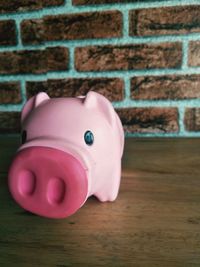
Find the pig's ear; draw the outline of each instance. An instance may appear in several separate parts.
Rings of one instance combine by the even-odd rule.
[[[46,100],[50,99],[50,97],[46,94],[48,93],[42,92],[38,93],[35,97],[34,106],[36,108],[37,107]]]
[[[32,110],[37,107],[46,100],[50,99],[48,95],[44,92],[41,92],[39,93],[35,96],[29,99],[24,106],[22,110],[21,117],[21,122],[23,123],[25,119]]]
[[[91,109],[91,110],[96,108],[102,111],[105,116],[110,124],[110,125],[114,125],[116,121],[114,108],[113,107],[110,101],[108,100],[102,95],[98,93],[91,91],[89,92],[88,92],[85,98],[84,105],[87,107],[85,108]]]

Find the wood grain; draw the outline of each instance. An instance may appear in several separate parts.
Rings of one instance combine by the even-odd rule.
[[[123,161],[122,182],[118,199],[113,203],[100,203],[94,198],[90,198],[82,208],[75,214],[67,219],[59,220],[48,219],[33,215],[24,211],[14,203],[8,192],[7,185],[7,169],[18,143],[17,137],[6,137],[0,139],[0,266],[18,266],[22,267],[37,266],[54,266],[58,267],[73,266],[102,266],[167,267],[200,266],[200,169],[199,165],[200,151],[200,139],[127,139]]]

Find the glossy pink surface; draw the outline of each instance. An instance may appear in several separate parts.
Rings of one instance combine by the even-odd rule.
[[[61,218],[69,216],[82,206],[89,196],[94,195],[101,201],[112,201],[116,199],[119,189],[121,173],[121,160],[124,144],[124,132],[119,118],[112,105],[106,98],[99,94],[94,92],[89,92],[85,97],[69,98],[54,98],[50,99],[46,93],[40,93],[28,101],[23,108],[21,117],[23,137],[26,138],[25,142],[19,149],[10,168],[9,177],[9,188],[14,198],[23,208],[39,215],[55,218]],[[88,131],[92,132],[94,139],[93,144],[89,145],[85,142],[84,135]]]
[[[86,200],[88,184],[87,180],[86,171],[79,161],[70,155],[62,151],[50,148],[38,147],[30,147],[32,148],[27,148],[20,151],[14,160],[10,170],[9,186],[12,194],[16,201],[25,209],[42,216],[57,218],[67,217],[76,211],[84,202]]]

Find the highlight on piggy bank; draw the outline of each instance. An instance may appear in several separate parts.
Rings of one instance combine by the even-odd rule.
[[[87,95],[73,98],[50,98],[46,93],[42,92],[28,100],[23,109],[21,114],[22,134],[22,143],[17,152],[9,169],[8,180],[9,189],[16,202],[24,209],[38,215],[51,218],[63,218],[72,215],[84,204],[88,197],[94,195],[101,201],[114,201],[118,194],[121,176],[121,158],[123,153],[124,143],[124,134],[121,122],[111,103],[103,96],[91,90]]]

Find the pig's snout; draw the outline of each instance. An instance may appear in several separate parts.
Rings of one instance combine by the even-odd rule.
[[[30,147],[19,151],[14,159],[9,171],[9,185],[10,191],[15,200],[25,209],[36,214],[52,218],[61,218],[66,217],[72,214],[81,207],[87,198],[88,190],[88,183],[86,170],[82,164],[72,155],[54,148],[42,147]]]

